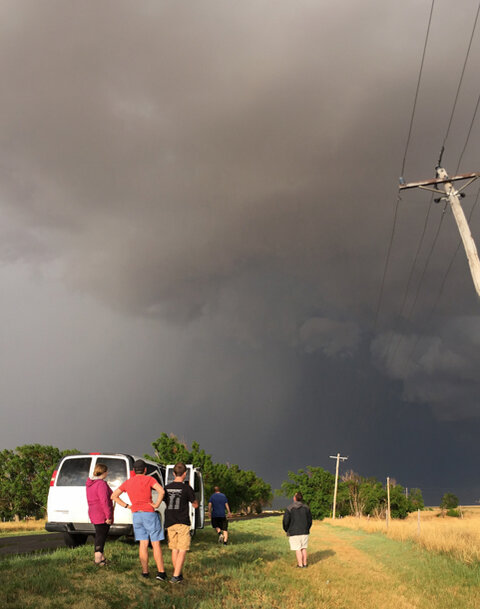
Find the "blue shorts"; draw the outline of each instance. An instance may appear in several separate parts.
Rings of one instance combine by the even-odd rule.
[[[146,540],[150,539],[153,542],[165,540],[165,538],[161,522],[157,512],[133,512],[132,517],[135,536],[135,541]]]

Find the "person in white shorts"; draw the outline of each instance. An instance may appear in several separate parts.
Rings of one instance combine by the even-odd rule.
[[[283,519],[283,528],[288,536],[291,550],[296,552],[297,564],[298,568],[307,568],[307,551],[309,534],[312,523],[312,515],[308,506],[303,501],[303,494],[299,491],[293,496],[293,503],[287,507]]]

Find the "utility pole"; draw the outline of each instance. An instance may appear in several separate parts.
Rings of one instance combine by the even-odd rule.
[[[388,528],[390,520],[391,515],[390,502],[390,479],[391,478],[387,477],[387,528]]]
[[[338,452],[336,456],[330,456],[330,458],[335,459],[336,459],[336,466],[335,485],[334,489],[333,510],[333,519],[335,519],[336,513],[336,502],[337,494],[338,482],[339,466],[339,462],[340,460],[344,461],[348,459],[348,457],[346,456],[342,456]]]
[[[460,202],[460,197],[462,198],[466,195],[462,191],[473,182],[480,177],[480,172],[472,173],[449,177],[445,169],[440,166],[441,159],[440,157],[439,164],[436,168],[436,179],[427,181],[405,184],[401,177],[399,190],[418,188],[443,195],[433,200],[438,203],[442,200],[447,201],[450,205],[461,236],[467,257],[474,285],[478,296],[480,297],[480,263],[475,243],[472,237],[469,225]],[[457,190],[453,185],[454,181],[467,181],[462,187]]]

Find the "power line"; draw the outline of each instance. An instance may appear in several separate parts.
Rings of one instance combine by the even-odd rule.
[[[385,262],[384,267],[381,283],[379,296],[375,315],[374,324],[374,332],[376,328],[378,321],[380,309],[383,298],[384,289],[386,276],[390,258],[392,246],[394,239],[395,231],[397,220],[398,214],[399,204],[401,200],[400,194],[398,193],[394,211],[394,216],[391,234]]]
[[[405,167],[407,154],[411,137],[416,108],[419,92],[425,57],[428,44],[429,35],[432,18],[435,2],[435,0],[432,0],[423,50],[420,67],[414,99],[410,120],[407,138],[403,157],[400,175],[403,176]],[[398,193],[395,206],[392,230],[386,256],[381,283],[379,295],[374,321],[374,332],[377,326],[381,304],[382,303],[385,283],[395,232],[398,214],[398,210],[401,198]]]
[[[453,120],[466,68],[468,61],[480,11],[480,2],[479,2],[466,54],[457,88],[455,97],[447,128],[440,153],[439,164],[440,165]],[[407,319],[411,316],[416,305],[427,268],[438,238],[445,214],[446,208],[443,211],[434,240],[424,266],[421,277],[418,283],[414,300],[409,312]],[[399,315],[397,319],[400,319],[403,313],[414,270],[424,237],[426,229],[426,225],[430,213],[432,198],[431,198],[425,221],[424,227],[413,263],[410,272]],[[468,131],[465,143],[458,162],[456,173],[458,173],[459,168],[470,138],[480,103],[480,95],[479,95]],[[448,266],[441,285],[438,298],[429,316],[433,313],[444,288],[446,280],[451,269],[461,244],[460,241]],[[400,336],[393,354],[393,360],[394,360],[404,336]],[[408,363],[416,348],[418,341],[417,337],[410,355],[407,359]],[[427,31],[427,38],[430,27],[430,23],[433,10],[433,2],[432,4],[429,23]],[[393,342],[393,336],[387,351],[387,358],[389,356]],[[478,196],[471,213],[476,205],[478,200]]]
[[[414,273],[416,265],[423,243],[433,202],[433,196],[432,194],[430,201],[424,223],[423,230],[421,235],[410,271],[402,302],[399,313],[397,316],[397,322],[399,322],[403,314]],[[392,345],[393,345],[393,335],[389,344],[386,355],[386,360],[388,360]],[[394,352],[397,352],[402,339],[400,337]]]
[[[463,156],[467,147],[476,117],[477,113],[480,103],[480,96],[479,94],[473,115],[472,121],[471,121],[464,146],[460,155],[459,160],[457,166],[456,173],[458,173]]]
[[[462,244],[462,240],[459,240],[458,244],[445,273],[438,294],[430,312],[428,317],[431,318],[436,309],[436,308],[443,293],[447,278],[453,266],[454,262]],[[473,215],[475,209],[478,203],[480,196],[480,188],[479,188],[473,205],[470,211],[468,219],[469,223]]]
[[[438,239],[445,215],[446,206],[443,211],[432,243],[423,268],[421,276],[418,283],[413,303],[410,308],[409,313],[407,314],[407,318],[409,321],[412,315],[419,297],[420,290],[429,264]],[[392,359],[394,361],[399,348],[403,340],[403,336],[401,335],[393,354]],[[417,339],[411,352],[409,356],[406,361],[408,362],[411,358],[411,356],[416,346]]]
[[[479,2],[470,39],[463,67],[458,85],[449,121],[444,139],[443,138],[442,149],[444,149],[450,130],[455,112],[458,99],[462,83],[472,44],[479,14],[480,12],[480,2]]]
[[[432,0],[426,35],[424,45],[420,68],[414,100],[410,122],[408,134],[404,154],[402,165],[401,176],[403,176],[406,162],[406,158],[411,136],[414,118],[420,85],[428,41],[429,35],[433,12],[434,8],[435,0]]]

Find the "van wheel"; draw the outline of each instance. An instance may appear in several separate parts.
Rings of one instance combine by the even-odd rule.
[[[87,540],[88,535],[84,534],[72,534],[68,532],[63,533],[65,545],[70,548],[73,548],[81,546],[85,544]]]

